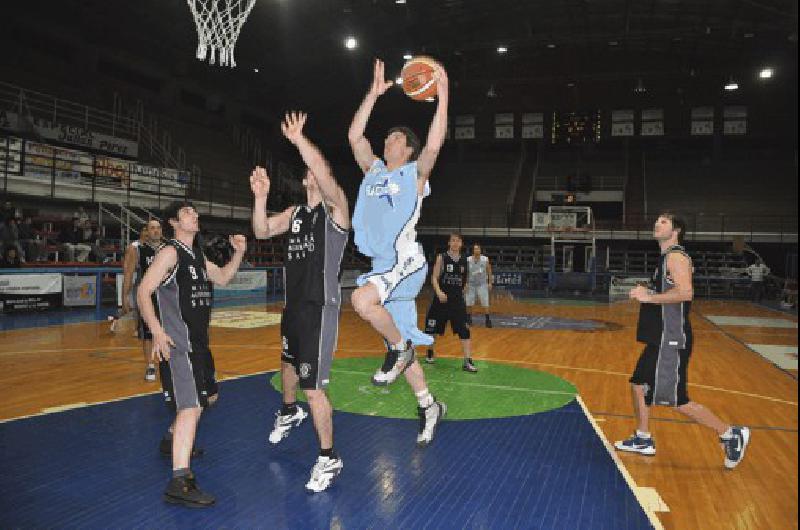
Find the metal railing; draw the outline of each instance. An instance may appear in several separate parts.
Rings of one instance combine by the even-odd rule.
[[[712,214],[696,212],[684,214],[688,224],[687,240],[727,240],[739,235],[747,241],[797,242],[798,220],[796,215],[745,215],[734,213]],[[541,230],[534,232],[531,219],[514,212],[468,208],[435,208],[427,209],[423,208],[419,226],[422,232],[434,234],[445,233],[453,229],[477,234],[524,237],[549,237],[548,232]],[[657,215],[629,216],[627,221],[602,219],[595,221],[592,228],[600,239],[650,239]]]

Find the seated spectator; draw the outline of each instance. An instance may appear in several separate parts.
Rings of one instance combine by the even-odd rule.
[[[11,219],[18,217],[20,212],[13,205],[10,201],[6,201],[0,209],[0,222],[6,222]]]
[[[76,261],[81,262],[85,262],[93,248],[84,242],[84,234],[80,219],[74,216],[71,225],[65,225],[59,235],[58,239],[65,256],[65,261],[70,262]],[[78,255],[76,257],[76,251],[78,251]]]
[[[12,218],[7,219],[4,225],[0,227],[0,248],[5,248],[12,246],[16,249],[18,257],[24,261],[22,248],[20,242],[19,231],[17,221],[13,216]]]
[[[87,219],[83,221],[82,236],[82,243],[89,246],[91,249],[90,254],[94,257],[94,261],[99,262],[103,262],[105,257],[99,245],[99,232],[94,229],[90,220]]]
[[[22,264],[21,260],[16,247],[14,246],[6,246],[1,259],[0,257],[0,268],[20,268]]]
[[[18,224],[19,240],[24,254],[24,258],[27,262],[42,261],[44,258],[44,250],[46,243],[35,230],[33,226],[31,217],[27,216],[22,223]]]

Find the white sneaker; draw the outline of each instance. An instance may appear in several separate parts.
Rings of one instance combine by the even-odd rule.
[[[372,379],[372,383],[377,386],[387,386],[393,383],[415,360],[415,351],[413,346],[409,340],[404,350],[396,350],[390,349],[386,352],[386,356],[382,367],[377,370]]]
[[[305,487],[308,490],[316,493],[321,492],[328,488],[333,481],[340,473],[343,467],[343,463],[341,459],[337,457],[331,457],[319,456],[312,470],[310,478]]]
[[[436,401],[427,408],[418,407],[419,421],[419,430],[417,440],[417,446],[424,447],[431,443],[434,436],[437,425],[445,416],[447,411],[447,405],[441,402]]]
[[[275,415],[276,417],[274,427],[269,436],[269,442],[273,444],[277,444],[283,439],[288,436],[290,430],[294,427],[298,427],[308,415],[303,408],[298,405],[294,414],[288,415],[281,415],[279,410]]]

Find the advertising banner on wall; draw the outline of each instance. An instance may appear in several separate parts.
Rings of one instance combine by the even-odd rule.
[[[61,306],[62,280],[61,274],[0,274],[0,310],[5,312],[32,310],[46,309]]]
[[[63,302],[64,306],[94,306],[96,303],[96,279],[95,275],[63,275]]]

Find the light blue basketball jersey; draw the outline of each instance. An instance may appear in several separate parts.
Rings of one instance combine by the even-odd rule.
[[[398,254],[404,254],[408,249],[403,247],[410,244],[416,245],[416,232],[415,228],[421,206],[421,200],[418,196],[417,189],[418,174],[416,161],[409,163],[390,172],[382,160],[376,159],[365,175],[360,186],[353,216],[353,226],[356,245],[361,253],[372,258],[377,262],[393,261]]]

